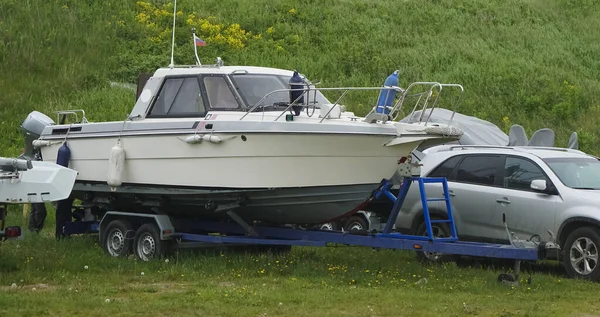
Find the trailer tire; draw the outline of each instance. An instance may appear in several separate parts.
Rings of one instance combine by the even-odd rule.
[[[598,250],[600,247],[600,229],[593,227],[587,226],[578,228],[569,234],[563,247],[564,253],[563,264],[568,275],[572,278],[584,279],[594,281],[600,280],[600,267],[597,262],[599,257]]]
[[[420,263],[441,263],[457,261],[458,255],[437,253],[430,252],[416,251],[417,257]],[[444,223],[433,223],[432,226],[433,234],[437,237],[450,237],[450,230],[448,226]],[[424,221],[422,221],[417,228],[415,234],[418,236],[427,236],[427,231],[426,226]]]
[[[323,223],[317,226],[319,230],[326,231],[337,231],[339,226],[338,225],[336,222],[326,222],[328,223]]]
[[[140,226],[136,232],[134,243],[134,252],[137,258],[143,261],[149,261],[160,258],[164,255],[169,243],[160,239],[159,229],[157,227],[154,223],[147,223]]]
[[[345,222],[344,229],[349,232],[352,233],[364,233],[368,231],[369,227],[369,225],[364,217],[358,216],[352,216]]]
[[[125,257],[131,254],[134,236],[134,228],[128,221],[116,219],[110,222],[106,227],[102,242],[103,247],[106,253],[113,257]]]

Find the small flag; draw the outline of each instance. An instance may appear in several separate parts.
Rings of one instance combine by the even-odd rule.
[[[197,46],[206,46],[206,42],[202,40],[194,34],[194,39],[196,47]]]

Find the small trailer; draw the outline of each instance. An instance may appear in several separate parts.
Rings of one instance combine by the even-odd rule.
[[[228,246],[251,245],[260,245],[278,250],[288,250],[293,246],[326,246],[331,243],[375,248],[413,250],[419,252],[431,252],[482,257],[511,259],[516,261],[514,275],[501,274],[497,280],[513,283],[518,281],[521,261],[534,261],[544,259],[548,252],[556,252],[560,247],[553,241],[532,241],[511,239],[511,245],[459,241],[457,235],[445,178],[425,178],[414,175],[420,175],[418,166],[413,163],[400,163],[399,169],[404,179],[397,197],[390,192],[391,183],[384,179],[369,200],[385,196],[394,201],[393,208],[382,231],[338,231],[304,228],[295,225],[277,226],[250,224],[237,215],[235,211],[237,204],[223,205],[217,208],[224,210],[231,219],[227,222],[203,221],[163,214],[136,213],[117,211],[106,211],[99,220],[87,220],[82,216],[77,217],[79,220],[65,224],[62,231],[66,234],[98,233],[101,245],[108,254],[115,257],[126,256],[133,252],[140,260],[147,261],[164,256],[172,248],[189,248],[222,245]],[[427,230],[427,236],[405,235],[393,232],[394,223],[409,189],[412,183],[419,185]],[[431,220],[427,206],[428,201],[445,201],[449,219],[441,220]],[[444,190],[444,197],[427,198],[423,184],[433,182],[441,183]],[[431,223],[446,222],[451,229],[451,237],[437,238],[432,234]],[[508,227],[507,234],[511,237]]]

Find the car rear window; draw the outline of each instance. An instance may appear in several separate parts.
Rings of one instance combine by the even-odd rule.
[[[449,178],[452,172],[460,160],[461,160],[462,156],[453,156],[445,161],[433,170],[428,176],[431,177],[442,177]]]

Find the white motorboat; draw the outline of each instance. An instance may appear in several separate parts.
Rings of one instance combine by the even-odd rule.
[[[223,215],[225,206],[240,205],[236,212],[246,220],[280,223],[306,224],[321,223],[348,213],[361,202],[367,199],[383,178],[390,178],[397,169],[398,160],[424,142],[443,143],[460,138],[462,131],[449,125],[438,125],[422,120],[406,123],[393,121],[410,95],[419,97],[414,109],[430,109],[437,101],[435,93],[448,86],[463,87],[436,83],[413,83],[405,91],[397,86],[371,87],[317,88],[304,77],[293,71],[265,67],[227,66],[218,58],[215,65],[172,66],[158,69],[145,83],[129,116],[124,121],[108,122],[88,122],[82,110],[58,112],[58,123],[38,111],[31,112],[22,125],[26,138],[26,155],[45,161],[62,162],[79,173],[73,190],[74,196],[87,204],[120,211],[181,213],[206,217]],[[379,105],[365,117],[357,117],[341,103],[346,94],[369,91],[380,95]],[[340,91],[341,97],[333,103],[324,96],[326,91]],[[425,88],[424,92],[412,94],[418,87]]]

